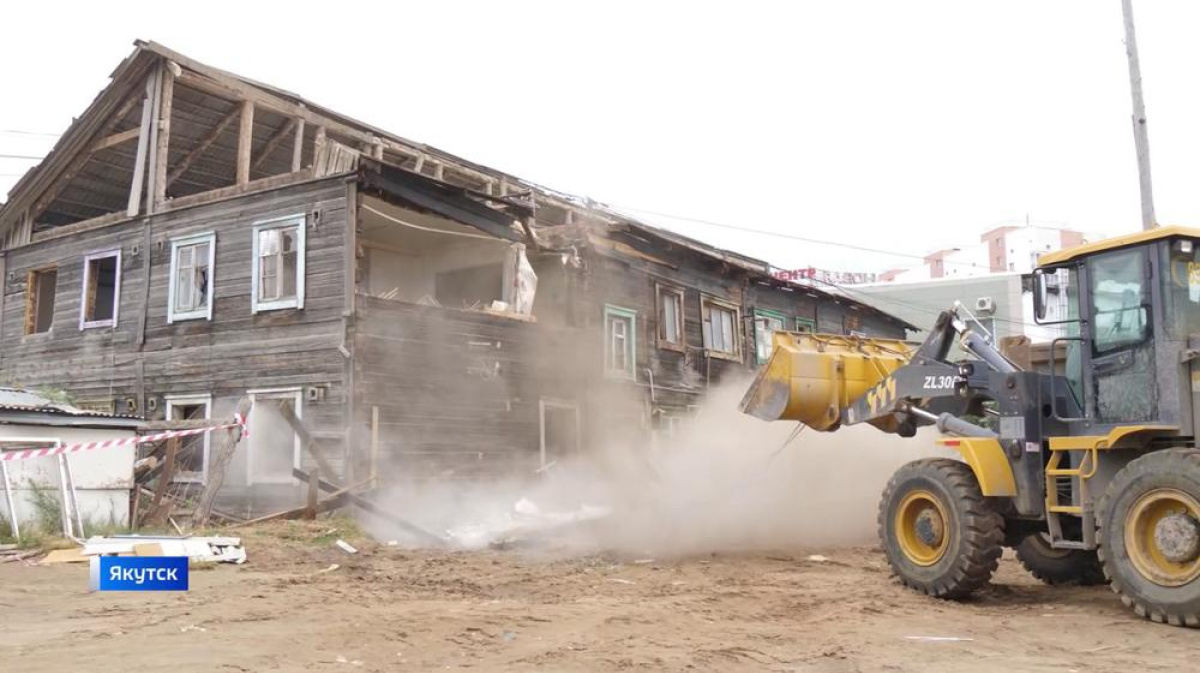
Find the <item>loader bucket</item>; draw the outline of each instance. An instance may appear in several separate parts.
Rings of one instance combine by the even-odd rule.
[[[835,430],[839,426],[843,410],[891,372],[908,362],[913,349],[905,342],[900,340],[790,332],[775,332],[772,356],[762,368],[741,402],[740,408],[743,412],[764,420],[795,420],[821,431]]]

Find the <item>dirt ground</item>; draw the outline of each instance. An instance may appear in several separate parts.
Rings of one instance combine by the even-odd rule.
[[[890,579],[880,552],[872,548],[812,549],[667,560],[597,557],[551,559],[514,551],[464,552],[410,551],[357,539],[361,553],[351,556],[332,545],[331,522],[278,524],[243,533],[250,563],[193,571],[188,593],[89,593],[86,565],[39,566],[21,562],[0,565],[0,670],[41,672],[91,670],[186,671],[403,671],[471,669],[489,671],[732,670],[795,671],[1174,671],[1190,669],[1200,648],[1200,632],[1155,625],[1133,618],[1107,588],[1051,588],[1038,584],[1007,556],[991,589],[971,603],[950,603],[915,595]]]

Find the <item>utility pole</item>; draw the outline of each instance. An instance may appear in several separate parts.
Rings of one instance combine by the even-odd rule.
[[[1147,124],[1132,7],[1132,0],[1122,0],[1126,49],[1128,59],[1132,101],[1132,121],[1139,178],[1143,230],[1149,230],[1157,226],[1153,201]]]

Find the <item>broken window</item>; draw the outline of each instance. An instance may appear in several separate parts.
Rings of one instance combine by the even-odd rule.
[[[537,286],[537,277],[521,245],[482,232],[476,228],[428,213],[421,213],[367,197],[359,210],[362,221],[361,245],[365,253],[363,280],[366,292],[377,298],[464,310],[480,310],[501,315],[530,315]]]
[[[813,319],[802,317],[797,317],[795,321],[795,328],[797,332],[808,333],[815,333],[816,329],[816,325]]]
[[[119,300],[119,286],[120,250],[85,256],[82,292],[82,308],[80,322],[80,329],[115,326],[117,319],[117,312]]]
[[[755,318],[755,334],[756,356],[758,364],[763,364],[770,358],[773,346],[773,334],[777,331],[784,331],[785,316],[778,312],[759,309],[754,310]]]
[[[57,269],[53,267],[30,271],[27,277],[25,314],[25,335],[49,332],[53,325],[57,276]]]
[[[711,355],[737,360],[740,354],[738,319],[739,311],[735,305],[709,297],[702,297],[702,315],[703,319],[702,332],[704,345]]]
[[[680,288],[664,285],[658,285],[656,289],[657,317],[657,340],[660,347],[681,349],[685,346],[684,331],[683,302],[684,291]]]
[[[636,378],[636,311],[606,304],[605,309],[605,330],[606,340],[605,363],[606,372],[613,375],[629,378]]]
[[[301,215],[257,224],[254,229],[253,312],[286,308],[303,308],[305,249],[305,217]]]
[[[539,401],[540,443],[540,461],[541,467],[556,463],[579,453],[581,441],[580,414],[578,406],[571,402],[544,398]]]
[[[175,473],[171,481],[204,483],[207,477],[211,432],[180,438],[175,461]],[[211,397],[204,395],[198,396],[167,396],[166,401],[166,420],[202,420],[210,418]]]
[[[209,233],[179,239],[172,241],[172,251],[168,305],[168,322],[195,319],[212,319],[212,274],[215,258],[215,234]]]

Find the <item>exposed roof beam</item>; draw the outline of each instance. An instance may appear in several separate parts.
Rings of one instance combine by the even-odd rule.
[[[113,134],[99,140],[92,145],[89,152],[94,153],[122,144],[137,138],[140,132],[140,127],[135,127],[131,129]]]
[[[187,171],[194,161],[202,155],[222,134],[226,129],[240,114],[240,107],[234,107],[234,109],[227,113],[208,135],[203,138],[197,146],[185,156],[167,176],[165,185],[168,187]]]
[[[270,156],[292,132],[297,126],[298,122],[298,118],[291,118],[278,130],[270,137],[263,147],[259,156],[252,163],[250,167],[251,174],[256,171],[267,161]]]

